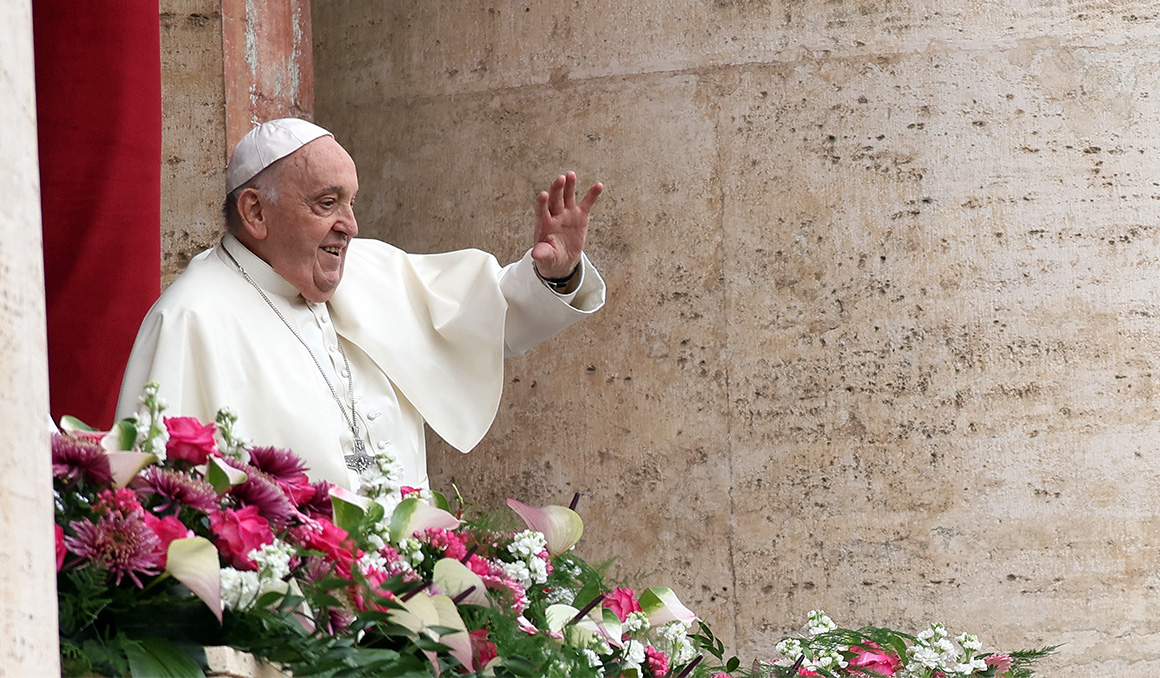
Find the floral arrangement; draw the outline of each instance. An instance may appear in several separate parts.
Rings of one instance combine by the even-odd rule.
[[[743,671],[706,626],[665,586],[638,590],[613,585],[572,550],[584,531],[576,505],[535,507],[508,499],[514,517],[475,515],[457,494],[455,507],[441,494],[398,485],[394,460],[385,456],[363,474],[363,496],[308,478],[303,463],[292,451],[250,445],[234,436],[235,417],[225,410],[209,425],[188,417],[164,417],[155,383],[147,387],[143,415],[102,433],[66,416],[52,443],[62,670],[66,675],[205,676],[204,646],[227,645],[280,665],[295,676],[436,676],[447,672],[470,676],[622,676],[626,678],[737,678],[744,676],[1028,676],[1029,655],[980,655],[975,639],[961,636],[952,647],[939,625],[915,638],[884,630],[840,631],[821,613],[811,613],[810,638],[779,643],[782,659]]]

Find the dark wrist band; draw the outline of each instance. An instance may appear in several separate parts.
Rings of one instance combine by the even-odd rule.
[[[553,290],[556,291],[564,289],[574,280],[580,269],[579,262],[569,275],[562,278],[547,278],[541,275],[537,268],[535,269],[537,275],[543,283]]]

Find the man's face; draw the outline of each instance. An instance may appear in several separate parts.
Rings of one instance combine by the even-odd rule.
[[[342,278],[347,245],[359,233],[352,206],[359,187],[355,165],[348,153],[331,137],[325,136],[308,143],[285,159],[277,177],[276,201],[263,200],[263,220],[266,225],[266,237],[252,244],[254,251],[285,279],[296,287],[306,300],[323,303],[330,299]]]

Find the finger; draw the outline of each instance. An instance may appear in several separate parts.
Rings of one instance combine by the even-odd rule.
[[[552,215],[557,215],[563,211],[563,200],[564,188],[566,181],[565,175],[561,175],[552,182],[550,189],[549,210]]]
[[[576,205],[575,195],[576,193],[577,177],[574,171],[568,171],[565,176],[565,182],[563,194],[565,209],[574,209]]]
[[[536,218],[535,222],[534,239],[537,242],[543,238],[543,231],[546,224],[551,218],[548,205],[550,200],[548,191],[543,191],[538,194],[536,199],[535,214]]]
[[[585,213],[589,212],[596,202],[598,198],[602,193],[604,188],[601,182],[592,186],[587,193],[579,206]]]

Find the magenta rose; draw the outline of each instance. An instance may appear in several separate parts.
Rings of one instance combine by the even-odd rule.
[[[193,417],[166,417],[164,421],[169,435],[166,448],[168,457],[172,460],[184,460],[196,465],[205,464],[209,456],[217,454],[215,438],[216,428],[214,424],[202,425],[200,421]]]
[[[893,676],[897,670],[901,662],[898,657],[881,649],[877,644],[867,643],[865,647],[855,646],[849,649],[855,654],[848,663],[852,666],[866,669],[883,676]]]
[[[238,510],[228,509],[210,514],[210,527],[217,539],[217,547],[220,552],[232,566],[240,570],[258,570],[258,565],[247,556],[254,549],[273,542],[274,536],[267,521],[259,515],[257,506],[251,505]]]
[[[175,516],[169,516],[160,519],[147,512],[142,515],[145,523],[157,536],[161,543],[160,552],[160,568],[165,568],[167,563],[167,554],[170,543],[177,539],[195,536],[193,532],[187,527]]]
[[[64,533],[61,524],[55,524],[55,541],[56,567],[57,573],[62,569],[65,557],[67,553],[67,549],[64,542]]]
[[[643,611],[635,596],[634,592],[630,589],[622,588],[618,588],[606,596],[603,604],[605,608],[611,610],[618,618],[623,623],[630,613]]]

